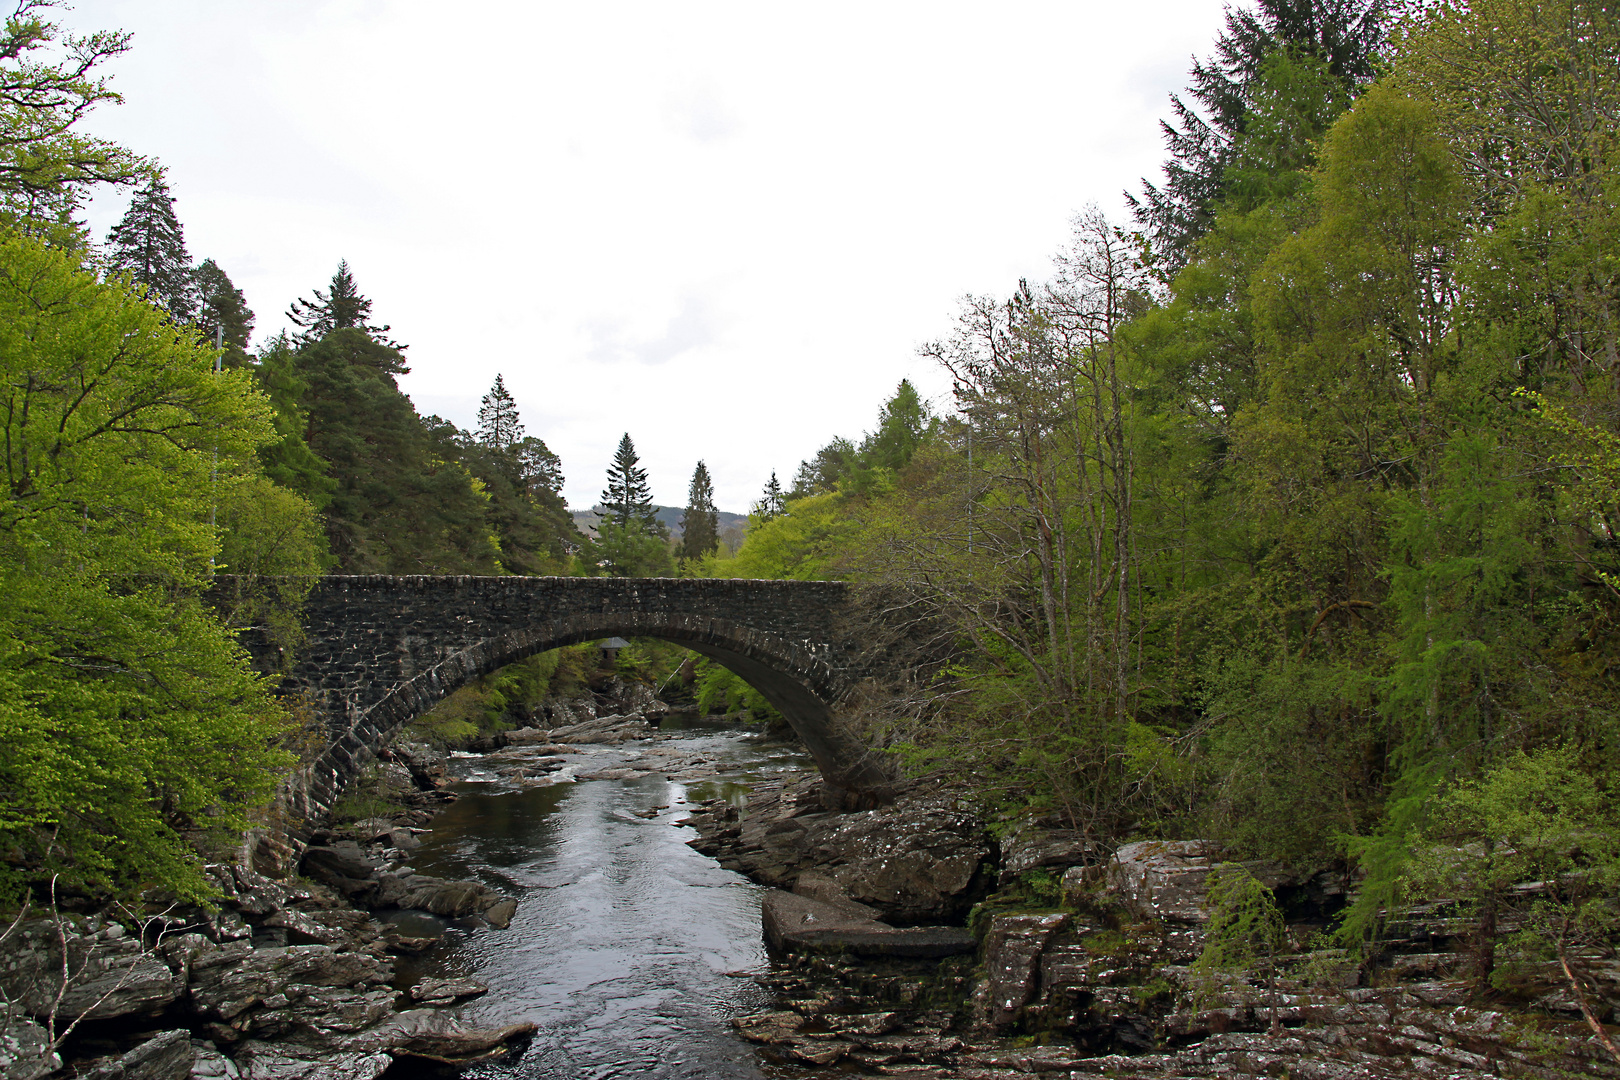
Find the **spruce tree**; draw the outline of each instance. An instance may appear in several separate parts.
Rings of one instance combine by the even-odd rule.
[[[659,532],[645,469],[639,468],[639,459],[629,435],[624,433],[607,474],[607,485],[601,496],[602,503],[612,521],[621,528],[628,529],[634,524],[647,533]]]
[[[718,514],[713,502],[713,491],[711,479],[704,462],[699,460],[691,480],[687,504],[682,522],[681,557],[685,559],[700,559],[712,553],[718,545]]]
[[[405,347],[387,337],[390,326],[369,324],[372,302],[359,292],[346,260],[341,260],[327,291],[315,290],[312,299],[296,299],[287,311],[287,318],[304,331],[299,336],[299,344],[317,342],[335,330],[352,328],[360,330],[394,353],[401,353]],[[389,369],[389,374],[406,374],[409,370],[400,358],[398,365]]]
[[[199,305],[196,324],[204,343],[211,346],[218,335],[226,350],[226,366],[241,366],[247,362],[246,351],[255,321],[254,313],[247,307],[243,293],[236,288],[226,272],[211,259],[206,259],[194,271],[193,280]]]
[[[768,521],[785,513],[785,495],[773,469],[761,498],[754,508],[754,513],[764,521]]]
[[[498,374],[490,391],[483,397],[478,415],[479,423],[476,435],[482,444],[497,451],[504,451],[523,440],[524,431],[515,401],[505,387],[502,375]]]
[[[1217,38],[1215,58],[1194,61],[1187,93],[1192,103],[1173,95],[1170,102],[1176,120],[1160,122],[1170,158],[1163,167],[1163,187],[1144,180],[1141,198],[1126,194],[1136,219],[1152,242],[1154,254],[1167,274],[1186,264],[1193,243],[1210,228],[1225,190],[1226,172],[1253,105],[1253,94],[1267,60],[1284,51],[1320,60],[1345,87],[1358,87],[1372,80],[1374,55],[1383,40],[1383,26],[1390,0],[1260,0],[1255,11],[1227,8],[1225,27]]]
[[[175,215],[172,197],[162,175],[158,174],[134,195],[124,216],[107,236],[107,258],[109,271],[128,273],[133,281],[145,287],[148,300],[168,313],[176,321],[190,321],[197,309],[191,265],[181,225]]]

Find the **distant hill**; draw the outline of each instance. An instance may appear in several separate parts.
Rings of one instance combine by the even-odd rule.
[[[747,515],[718,511],[718,522],[721,539],[734,550],[740,543],[747,526]],[[665,525],[672,537],[678,539],[682,536],[681,520],[685,511],[685,507],[655,506],[656,519]],[[588,510],[573,510],[572,515],[576,527],[581,532],[593,538],[597,536],[596,524],[603,510],[600,505]]]

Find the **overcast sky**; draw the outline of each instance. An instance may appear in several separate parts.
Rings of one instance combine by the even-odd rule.
[[[1208,54],[1224,10],[1215,0],[1031,3],[363,2],[196,0],[78,0],[61,21],[79,31],[117,27],[134,32],[133,51],[112,67],[125,104],[97,112],[90,127],[164,163],[193,258],[214,257],[258,314],[256,342],[283,328],[289,301],[327,283],[341,257],[407,351],[412,373],[401,381],[419,409],[473,428],[481,396],[502,372],[528,428],[562,457],[570,506],[593,505],[620,434],[631,433],[660,503],[682,506],[695,461],[706,460],[723,510],[745,511],[774,468],[786,485],[799,463],[836,434],[858,438],[903,376],[948,409],[948,385],[916,348],[947,333],[962,294],[1008,294],[1020,278],[1045,279],[1073,215],[1091,203],[1123,219],[1121,191],[1156,173],[1163,156],[1157,125],[1195,54]],[[90,223],[99,237],[123,214],[127,195],[94,204]]]

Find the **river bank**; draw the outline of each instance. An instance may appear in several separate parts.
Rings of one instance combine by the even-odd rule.
[[[472,754],[396,746],[372,778],[393,794],[399,812],[311,832],[298,881],[277,883],[234,864],[209,867],[223,897],[219,911],[181,910],[155,896],[136,919],[87,912],[19,922],[0,953],[0,988],[15,1008],[0,1048],[4,1076],[45,1077],[55,1063],[27,1057],[47,1034],[41,1019],[85,1018],[63,1048],[71,1074],[106,1080],[213,1078],[359,1080],[463,1073],[498,1078],[637,1075],[754,1078],[846,1074],[1014,1080],[1038,1076],[1193,1077],[1620,1076],[1582,1023],[1578,1004],[1552,968],[1522,973],[1513,993],[1481,1004],[1470,989],[1467,929],[1451,911],[1410,911],[1379,955],[1357,964],[1309,940],[1354,884],[1325,873],[1305,880],[1254,864],[1290,913],[1289,944],[1247,975],[1201,976],[1195,967],[1208,933],[1208,878],[1222,854],[1207,843],[1142,841],[1109,852],[1046,820],[994,837],[965,792],[913,782],[890,807],[846,813],[799,752],[743,732],[656,727],[644,710],[602,714],[584,702],[548,710],[545,726],[508,732]],[[1595,964],[1604,1016],[1620,1001],[1620,966]],[[66,956],[69,979],[52,983]]]
[[[778,1006],[736,1022],[737,1031],[788,1061],[836,1065],[865,1074],[1007,1080],[1054,1076],[1137,1078],[1282,1076],[1323,1080],[1381,1077],[1620,1076],[1620,1068],[1599,1043],[1557,962],[1515,972],[1509,988],[1481,1001],[1473,991],[1471,923],[1444,907],[1414,908],[1391,922],[1379,952],[1362,960],[1321,946],[1315,936],[1354,884],[1328,872],[1305,879],[1259,863],[1246,868],[1281,897],[1289,917],[1286,942],[1240,971],[1199,970],[1209,931],[1209,874],[1225,861],[1216,846],[1202,842],[1140,841],[1107,852],[1050,823],[1027,822],[997,844],[965,808],[970,803],[932,785],[914,784],[883,809],[829,816],[819,811],[815,776],[756,784],[742,813],[729,801],[708,802],[689,820],[701,832],[694,845],[751,877],[788,891],[764,898],[765,928],[779,962],[768,979]],[[967,945],[927,957],[898,947],[928,919],[953,924],[969,902]],[[1598,1014],[1609,1020],[1620,1001],[1620,965],[1590,956]],[[971,876],[951,860],[981,851],[988,857]]]

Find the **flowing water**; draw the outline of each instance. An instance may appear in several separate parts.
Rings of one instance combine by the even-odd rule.
[[[697,728],[681,732],[665,746],[691,750],[714,762],[722,775],[715,781],[681,783],[656,773],[638,779],[585,781],[521,790],[491,774],[476,758],[461,759],[460,799],[441,812],[412,863],[421,872],[447,878],[477,878],[517,899],[519,908],[508,929],[467,932],[452,928],[422,966],[427,973],[471,975],[491,987],[488,995],[465,1007],[465,1015],[489,1023],[535,1022],[540,1031],[519,1061],[479,1067],[467,1075],[488,1078],[753,1078],[809,1075],[803,1070],[771,1064],[731,1030],[730,1018],[770,1007],[765,993],[750,976],[766,967],[759,917],[761,888],[685,846],[695,831],[675,824],[693,802],[719,795],[740,799],[739,779],[810,765],[800,749],[748,732]],[[632,743],[625,752],[599,751],[588,758],[589,769],[598,771],[637,751]]]

